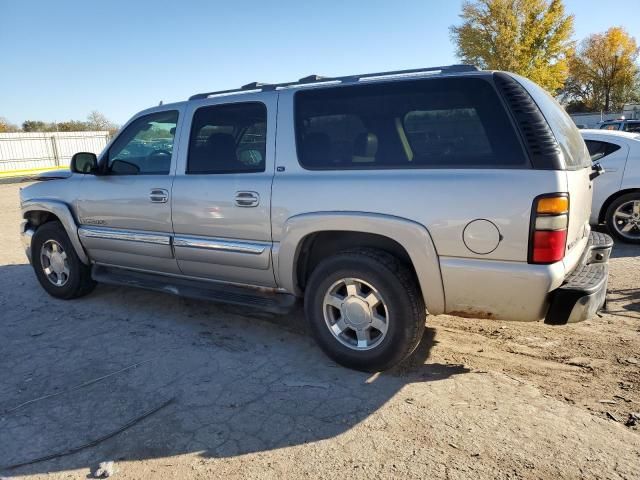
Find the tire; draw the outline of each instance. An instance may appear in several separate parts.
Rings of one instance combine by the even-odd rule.
[[[417,288],[417,282],[412,272],[394,257],[384,252],[371,249],[357,249],[339,253],[320,262],[311,274],[305,290],[305,313],[312,335],[322,350],[331,358],[345,367],[369,372],[385,370],[399,363],[411,354],[418,345],[425,329],[426,311],[423,299]],[[385,326],[380,329],[373,328],[373,324]]]
[[[615,199],[608,207],[605,216],[605,221],[609,230],[615,238],[624,242],[635,244],[640,244],[640,212],[632,210],[634,202],[639,202],[635,205],[640,205],[640,192],[632,192],[623,195]],[[634,224],[629,232],[623,232],[622,229],[629,223],[620,223],[625,221],[620,218],[616,219],[616,213],[620,207],[622,211],[617,213],[629,213],[633,216],[626,222],[633,222]]]
[[[70,241],[63,226],[57,221],[45,223],[37,229],[32,238],[31,249],[32,263],[37,279],[41,285],[51,296],[62,299],[71,299],[83,296],[91,292],[95,286],[95,281],[92,280],[90,267],[82,263],[78,257],[73,246]],[[49,252],[49,257],[43,252]]]

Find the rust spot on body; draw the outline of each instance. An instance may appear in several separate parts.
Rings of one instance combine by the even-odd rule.
[[[492,312],[488,312],[479,310],[466,310],[462,311],[453,311],[445,312],[449,315],[465,318],[490,319],[494,319],[494,315]]]

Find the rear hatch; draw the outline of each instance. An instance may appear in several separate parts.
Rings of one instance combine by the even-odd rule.
[[[569,216],[564,264],[566,273],[574,269],[579,261],[586,246],[590,232],[589,221],[592,203],[592,181],[590,177],[592,166],[590,156],[578,129],[564,109],[551,95],[534,83],[522,77],[511,75],[526,91],[535,103],[534,107],[527,99],[519,98],[520,103],[514,113],[517,118],[520,114],[519,123],[525,142],[529,143],[529,150],[535,168],[540,169],[555,170],[563,173],[566,178],[566,191],[569,195]],[[536,109],[542,114],[546,122],[542,122]],[[514,110],[513,97],[510,101]],[[536,125],[536,114],[539,120]],[[523,113],[523,109],[530,109]]]

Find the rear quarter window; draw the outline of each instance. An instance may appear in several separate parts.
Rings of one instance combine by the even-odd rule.
[[[455,168],[527,168],[529,164],[512,124],[493,86],[482,78],[441,78],[303,90],[295,94],[295,120],[297,151],[300,164],[307,169],[368,169]]]
[[[602,141],[590,140],[585,140],[590,156],[592,162],[595,162],[615,152],[621,148],[620,146],[612,143]]]

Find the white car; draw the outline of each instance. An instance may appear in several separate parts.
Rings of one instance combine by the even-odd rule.
[[[640,134],[620,131],[602,130],[580,130],[586,143],[593,162],[598,162],[605,168],[605,174],[594,180],[594,187],[591,220],[592,224],[606,223],[612,234],[619,239],[626,242],[640,244]]]

